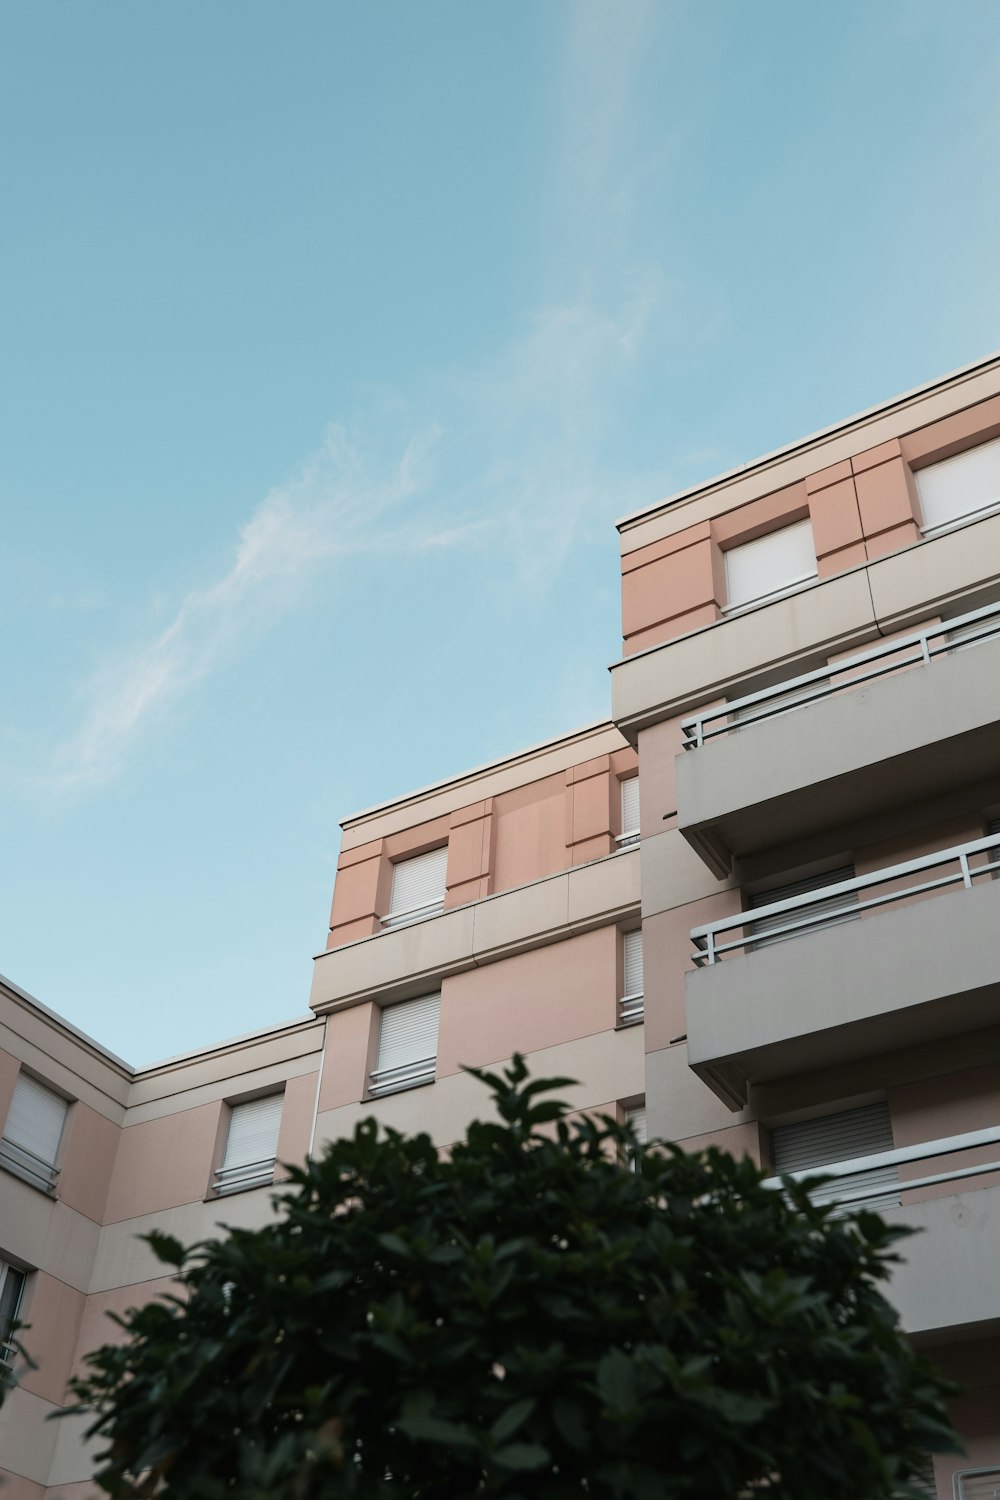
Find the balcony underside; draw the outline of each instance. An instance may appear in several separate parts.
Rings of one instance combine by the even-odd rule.
[[[685,976],[689,1064],[732,1109],[745,1105],[750,1087],[849,1064],[1000,1025],[1000,879],[971,888],[926,896],[902,907],[844,923],[702,968]]]
[[[678,826],[685,837],[717,875],[729,874],[734,860],[997,777],[1000,770],[1000,640],[995,639],[756,724],[752,724],[677,757]]]

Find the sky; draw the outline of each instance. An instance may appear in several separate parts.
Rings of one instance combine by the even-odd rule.
[[[0,972],[137,1066],[307,1012],[312,955],[324,947],[343,816],[609,714],[608,665],[621,651],[615,518],[995,350],[1000,343],[1000,9],[995,0],[842,0],[828,7],[783,0],[341,0],[91,1],[11,0],[0,9],[0,543],[3,556],[0,757]]]

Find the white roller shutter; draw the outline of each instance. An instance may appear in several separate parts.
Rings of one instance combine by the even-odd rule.
[[[932,531],[1000,505],[1000,437],[917,471],[915,476],[925,531]]]
[[[637,775],[620,782],[621,796],[621,833],[617,842],[624,844],[635,842],[639,838],[640,824],[639,779]]]
[[[232,1105],[224,1162],[216,1175],[216,1189],[221,1194],[272,1183],[283,1104],[283,1093]]]
[[[772,1132],[772,1154],[775,1174],[793,1173],[814,1168],[818,1171],[834,1163],[894,1149],[888,1103],[882,1102],[775,1128]],[[891,1165],[835,1179],[813,1195],[817,1202],[827,1202],[847,1196],[856,1188],[898,1183],[897,1168]],[[889,1193],[864,1200],[864,1207],[875,1209],[899,1206],[898,1193]]]
[[[370,1078],[370,1093],[375,1096],[433,1081],[435,1076],[440,1004],[440,992],[387,1007],[382,1009],[377,1064]]]
[[[629,1024],[642,1020],[644,1015],[643,945],[641,929],[623,934],[623,968],[624,990],[619,1006],[619,1017],[621,1024]]]
[[[810,522],[808,518],[724,552],[727,590],[727,610],[733,610],[792,588],[816,576],[817,564]]]
[[[647,1112],[644,1104],[626,1110],[626,1121],[632,1128],[640,1145],[646,1145],[648,1140],[647,1123]]]
[[[67,1100],[23,1072],[18,1075],[0,1147],[0,1160],[11,1170],[48,1191],[53,1189],[57,1175],[56,1162],[68,1107]]]
[[[786,933],[776,930],[792,922],[812,921],[827,917],[821,924],[823,928],[856,918],[853,908],[857,905],[857,891],[851,890],[791,911],[763,918],[748,925],[747,932],[753,935],[753,942],[747,944],[747,951],[751,951],[806,934],[816,929],[809,927],[802,927]],[[855,878],[854,865],[849,865],[750,896],[750,910],[763,907]],[[832,914],[841,913],[838,918]]]
[[[447,849],[446,845],[415,857],[397,862],[393,867],[392,887],[389,914],[382,925],[389,926],[402,925],[409,921],[435,914],[443,909],[446,885]]]

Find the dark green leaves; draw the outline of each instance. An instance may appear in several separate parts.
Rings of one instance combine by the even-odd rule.
[[[493,1092],[494,1119],[476,1123],[444,1159],[426,1135],[408,1138],[366,1122],[293,1177],[277,1220],[258,1231],[239,1230],[188,1253],[167,1234],[148,1237],[161,1260],[178,1270],[179,1293],[123,1315],[124,1341],[98,1351],[75,1391],[89,1410],[101,1457],[99,1483],[110,1496],[187,1500],[467,1500],[729,1500],[761,1490],[771,1500],[891,1500],[914,1472],[922,1449],[948,1446],[940,1377],[909,1348],[879,1287],[893,1263],[898,1234],[873,1213],[839,1219],[794,1191],[794,1202],[761,1187],[757,1168],[714,1151],[689,1156],[668,1146],[646,1153],[639,1174],[621,1167],[630,1138],[613,1120],[571,1120],[546,1093],[567,1080],[529,1080],[521,1058],[501,1072],[476,1074]]]

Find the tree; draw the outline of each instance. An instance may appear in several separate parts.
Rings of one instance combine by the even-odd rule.
[[[901,1232],[870,1211],[840,1217],[789,1182],[784,1195],[764,1186],[754,1165],[713,1150],[689,1155],[666,1145],[638,1156],[631,1133],[607,1117],[566,1121],[564,1106],[540,1097],[569,1080],[529,1080],[519,1057],[501,1076],[476,1073],[492,1090],[499,1120],[477,1122],[447,1156],[424,1135],[382,1134],[370,1119],[293,1177],[275,1223],[188,1250],[162,1233],[147,1237],[161,1260],[177,1270],[179,1294],[124,1315],[124,1342],[98,1350],[74,1390],[106,1445],[96,1482],[112,1497],[162,1495],[168,1500],[404,1500],[455,1500],[478,1495],[508,1499],[735,1500],[762,1492],[771,1500],[879,1500],[904,1494],[925,1450],[956,1447],[942,1408],[949,1386],[909,1345],[881,1291]]]

